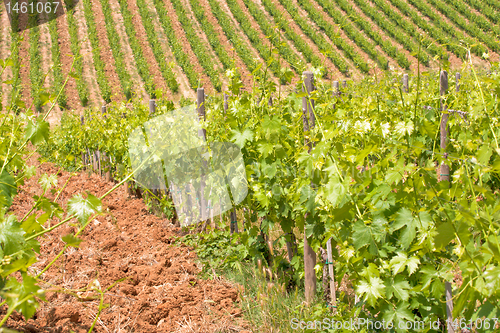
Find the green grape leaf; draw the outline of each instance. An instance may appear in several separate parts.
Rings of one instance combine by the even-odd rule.
[[[41,120],[36,120],[34,123],[31,119],[28,123],[26,130],[25,137],[26,140],[31,140],[32,144],[36,145],[43,142],[48,140],[49,134],[49,123]]]
[[[17,222],[17,219],[15,215],[10,215],[0,223],[0,247],[2,248],[4,255],[8,255],[13,254],[24,249],[25,242],[24,237],[25,231],[21,228],[21,224]]]
[[[76,215],[77,218],[82,225],[86,223],[89,217],[94,213],[101,212],[102,208],[102,204],[100,199],[96,197],[89,193],[87,199],[83,198],[81,194],[78,194],[68,200],[68,213],[71,215]]]
[[[390,266],[392,267],[393,275],[396,275],[401,272],[407,267],[410,274],[410,275],[414,273],[417,269],[420,263],[420,262],[419,258],[413,257],[408,258],[405,252],[399,252],[397,255],[390,260]]]
[[[0,207],[11,207],[13,198],[17,193],[17,187],[15,179],[4,169],[0,176]]]
[[[394,279],[388,280],[386,280],[386,294],[388,299],[390,299],[393,295],[400,300],[405,301],[409,300],[409,294],[408,290],[411,288],[408,282],[402,276],[398,276]]]
[[[253,141],[253,138],[254,134],[250,129],[246,129],[242,132],[240,132],[236,130],[232,130],[233,134],[232,138],[231,136],[231,141],[235,143],[237,145],[242,149],[247,141],[249,142]]]
[[[414,317],[412,313],[408,308],[409,303],[405,302],[399,302],[396,308],[389,307],[385,312],[384,310],[383,318],[387,323],[392,322],[394,326],[398,332],[404,332],[407,330],[399,328],[399,323],[405,323],[411,321],[413,321]],[[406,327],[405,325],[401,327]]]
[[[3,289],[5,290],[2,294],[10,308],[14,306],[17,311],[23,314],[25,320],[32,318],[36,311],[39,305],[39,303],[34,296],[35,296],[44,300],[44,296],[40,287],[36,285],[37,280],[26,273],[22,271],[22,283],[18,282],[16,278],[10,278]],[[24,300],[26,297],[31,295],[33,296]]]
[[[72,234],[70,234],[63,236],[62,239],[66,244],[67,245],[73,247],[78,248],[80,244],[80,243],[84,240],[77,237]]]
[[[385,286],[383,282],[380,278],[376,277],[370,277],[368,281],[362,279],[355,291],[360,295],[365,295],[364,301],[365,299],[370,306],[375,306],[377,299],[385,296]]]
[[[436,249],[441,249],[450,243],[451,240],[455,237],[455,233],[452,225],[448,222],[447,222],[438,226],[436,230],[437,232],[436,236],[434,237],[434,241]]]

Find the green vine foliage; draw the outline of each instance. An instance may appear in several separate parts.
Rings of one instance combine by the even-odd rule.
[[[362,316],[393,322],[396,332],[405,332],[398,326],[406,321],[442,322],[446,319],[444,282],[452,282],[454,298],[454,318],[466,320],[498,317],[500,290],[500,183],[499,110],[500,76],[495,63],[490,74],[462,73],[459,93],[450,87],[443,101],[449,109],[467,112],[466,116],[450,112],[448,142],[445,149],[440,149],[439,132],[441,119],[439,90],[437,74],[413,76],[410,92],[402,94],[401,77],[388,75],[377,82],[369,77],[334,97],[330,83],[317,79],[314,94],[316,126],[305,133],[303,129],[302,93],[289,93],[273,100],[273,107],[266,104],[270,96],[276,97],[275,90],[260,86],[251,92],[240,92],[236,89],[231,93],[228,110],[224,114],[221,96],[206,99],[207,120],[204,124],[209,142],[233,142],[241,148],[246,167],[249,194],[237,209],[244,208],[245,224],[238,241],[247,248],[240,257],[230,256],[235,260],[258,257],[261,252],[262,235],[273,231],[301,233],[304,229],[311,246],[317,251],[332,237],[336,282],[348,275],[363,306]],[[81,126],[79,117],[68,115],[51,139],[52,152],[60,151],[59,161],[64,161],[67,152],[79,157],[85,150],[84,141],[90,149],[100,149],[113,156],[117,169],[127,169],[125,141],[130,130],[150,117],[145,106],[138,104],[131,110],[116,105],[105,118],[94,113],[93,120]],[[277,269],[285,256],[283,233],[274,243],[274,254],[267,263]],[[304,242],[298,242],[298,253],[290,264],[299,280],[304,276],[301,253]],[[438,181],[437,166],[442,163],[450,165],[450,181]],[[454,283],[455,274],[460,274],[462,283]],[[229,242],[221,234],[216,242]],[[305,139],[313,143],[310,153]],[[303,91],[299,80],[296,91]],[[205,242],[205,251],[213,248]]]

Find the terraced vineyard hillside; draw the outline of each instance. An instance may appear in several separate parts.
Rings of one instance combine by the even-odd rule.
[[[226,71],[238,68],[244,88],[252,85],[252,74],[263,73],[276,82],[287,83],[286,78],[296,77],[304,70],[312,67],[326,77],[340,79],[344,77],[354,78],[387,70],[414,71],[420,62],[422,70],[449,65],[459,67],[470,56],[477,65],[486,58],[498,59],[500,26],[500,3],[496,0],[447,0],[443,1],[431,0],[80,0],[75,7],[67,1],[58,8],[58,18],[22,32],[13,32],[5,5],[0,6],[0,59],[11,57],[22,64],[20,73],[4,72],[1,81],[14,80],[14,92],[3,83],[1,104],[6,107],[13,93],[20,92],[24,103],[40,108],[42,101],[38,95],[41,88],[55,94],[62,85],[73,63],[74,77],[70,78],[59,104],[62,108],[79,109],[112,101],[125,101],[135,95],[146,98],[158,95],[160,90],[169,98],[193,97],[195,88],[202,85],[209,92],[220,92],[228,85]],[[34,16],[32,23],[44,18]],[[14,42],[22,38],[20,47]]]

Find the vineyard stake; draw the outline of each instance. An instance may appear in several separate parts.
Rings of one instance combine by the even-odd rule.
[[[334,274],[333,259],[332,246],[331,241],[332,243],[332,238],[329,238],[327,242],[327,261],[330,279],[330,292],[331,304],[335,312],[336,306],[336,300],[335,279]]]
[[[156,110],[156,101],[153,99],[152,98],[149,102],[149,108],[150,114],[154,114]]]
[[[446,147],[447,135],[447,125],[449,114],[447,111],[447,107],[444,103],[443,97],[441,100],[441,110],[442,114],[440,126],[440,146],[444,154],[444,160],[441,165],[440,170],[440,180],[444,180],[449,181],[449,166],[445,162],[447,159],[447,154],[445,151]],[[445,95],[448,89],[448,76],[447,72],[443,70],[440,75],[440,95],[443,96]]]
[[[309,305],[315,296],[316,288],[316,278],[314,269],[316,262],[316,254],[312,248],[308,244],[306,232],[306,228],[304,225],[304,261],[305,283],[305,293],[306,301]],[[304,82],[303,91],[307,92],[307,97],[304,96],[302,100],[303,118],[304,133],[307,133],[310,129],[314,128],[315,122],[313,109],[314,105],[314,101],[309,98],[314,89],[313,83],[314,79],[313,73],[310,71],[306,71],[303,73],[304,77]],[[313,149],[310,140],[306,139],[306,143],[309,147],[309,153]],[[308,114],[309,114],[310,125],[308,121]]]
[[[231,234],[236,233],[238,233],[238,226],[237,219],[236,210],[233,206],[233,208],[230,213],[230,230]],[[229,97],[225,92],[224,95],[224,114],[225,116],[228,109],[228,101]]]
[[[408,93],[409,91],[409,78],[408,74],[404,74],[403,77],[403,92]]]
[[[457,72],[455,78],[456,76],[455,86],[456,84],[456,92],[459,92],[460,88],[459,79],[460,81],[461,75],[459,72]]]
[[[84,164],[84,171],[86,168],[86,164],[87,166],[86,160],[86,156],[84,152],[82,152],[81,154],[82,162],[83,166]],[[81,121],[81,125],[83,128],[84,124],[84,117],[83,115],[80,117]]]
[[[447,107],[444,102],[443,96],[447,93],[448,87],[448,76],[447,72],[443,70],[440,74],[440,90],[441,102],[440,100],[442,116],[440,127],[440,146],[444,153],[444,160],[447,161],[447,154],[445,151],[448,131],[447,128],[447,123],[449,116],[447,111]],[[447,333],[454,333],[452,312],[453,310],[452,291],[450,282],[446,281],[445,284],[446,311],[447,317]],[[440,174],[439,181],[449,181],[449,166],[443,161],[440,168]]]
[[[197,108],[198,114],[200,121],[206,121],[205,104],[205,97],[204,88],[197,88]],[[202,220],[204,214],[206,210],[206,202],[203,197],[205,190],[205,177],[206,176],[202,175],[200,183],[199,193],[200,197],[200,213]],[[198,134],[201,138],[204,143],[206,140],[206,129],[202,128],[202,129],[198,130]],[[204,165],[206,169],[206,162],[204,161]]]

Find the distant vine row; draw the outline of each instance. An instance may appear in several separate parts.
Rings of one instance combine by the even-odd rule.
[[[249,39],[254,48],[258,51],[262,58],[266,60],[270,69],[276,77],[280,77],[280,69],[278,65],[278,61],[271,51],[271,50],[264,46],[263,42],[258,33],[251,25],[246,16],[235,0],[227,0],[226,2],[234,17],[238,22],[240,26]]]
[[[408,34],[415,38],[420,41],[421,37],[420,33],[417,29],[416,25],[408,21],[398,13],[388,4],[386,0],[371,0],[375,5],[385,13],[385,15]],[[437,56],[442,59],[447,59],[450,57],[444,48],[432,42],[429,38],[424,38],[426,39],[421,40],[422,48],[428,51],[432,56]],[[412,17],[415,23],[418,22],[423,24],[422,28],[428,32],[433,29],[427,22],[423,20],[416,14]],[[388,20],[385,22],[389,22]]]
[[[448,4],[453,6],[463,15],[470,21],[475,23],[478,26],[485,31],[494,33],[500,36],[500,27],[497,25],[499,22],[498,17],[499,12],[498,9],[494,9],[489,6],[483,2],[475,0],[468,0],[468,4],[462,0],[451,1],[449,0],[443,0]],[[472,11],[470,5],[474,6],[481,13],[478,15]],[[486,16],[496,24],[493,24],[481,15]]]
[[[30,84],[31,96],[33,100],[33,105],[37,111],[41,111],[42,107],[42,102],[40,98],[40,94],[42,89],[43,77],[41,66],[41,61],[40,42],[40,28],[38,25],[38,14],[30,15],[28,22],[29,32],[29,52],[30,72],[29,70]],[[31,0],[30,3],[36,5],[35,0]]]
[[[138,72],[142,79],[145,84],[145,89],[148,94],[153,98],[155,98],[155,90],[156,88],[151,74],[150,73],[149,64],[144,56],[142,48],[138,40],[135,28],[133,22],[133,17],[130,11],[126,0],[118,0],[120,7],[121,12],[124,22],[125,30],[128,37],[130,47],[134,56]]]
[[[191,7],[194,14],[206,36],[211,46],[221,62],[225,70],[233,67],[233,61],[224,48],[221,44],[213,25],[208,21],[205,11],[202,7],[198,0],[190,0]]]
[[[77,24],[74,17],[74,9],[72,10],[66,10],[66,18],[68,26],[68,30],[70,38],[70,48],[72,53],[75,57],[74,62],[74,69],[76,73],[81,76],[76,80],[76,86],[80,101],[82,106],[87,106],[89,101],[89,95],[90,95],[88,87],[82,75],[83,73],[83,61],[81,55],[81,48]]]
[[[161,25],[165,33],[172,52],[178,64],[180,65],[187,77],[191,88],[195,90],[198,85],[198,80],[199,74],[195,70],[193,66],[186,53],[183,51],[181,42],[178,39],[175,34],[170,17],[170,15],[165,8],[164,3],[160,0],[153,0],[159,19]]]
[[[111,102],[111,92],[108,80],[106,76],[105,68],[105,64],[101,56],[100,48],[102,47],[98,38],[97,30],[91,2],[90,0],[82,0],[84,9],[84,14],[86,22],[88,29],[88,35],[89,39],[92,49],[93,61],[97,76],[97,82],[100,88],[101,96],[106,103]]]
[[[500,45],[497,38],[494,37],[488,33],[484,33],[475,23],[470,17],[481,17],[470,12],[470,8],[467,12],[471,15],[469,15],[468,22],[462,17],[457,13],[455,9],[449,6],[443,1],[426,0],[436,8],[444,15],[470,35],[473,36],[484,43],[489,48],[494,51],[500,51]],[[490,24],[491,27],[496,25]],[[496,29],[498,32],[498,27]]]
[[[57,25],[57,20],[55,20],[55,14],[52,13],[49,18],[48,27],[50,33],[51,39],[51,51],[53,66],[52,71],[53,75],[52,94],[56,95],[60,92],[64,84],[65,79],[62,70],[62,64],[59,43],[59,35]],[[58,100],[58,105],[62,108],[67,108],[67,97],[66,92],[62,91]]]
[[[497,9],[500,8],[500,1],[480,0],[468,0],[468,3],[471,5],[492,21],[497,24],[500,24],[500,11]]]
[[[455,39],[446,37],[441,29],[436,27],[421,17],[418,12],[411,8],[405,1],[401,0],[387,0],[391,3],[397,8],[405,15],[411,18],[415,25],[428,33],[430,37],[431,37],[442,45],[445,45],[448,50],[454,53],[457,57],[463,58],[466,56],[466,52],[463,48],[458,45],[458,41]],[[373,0],[379,5],[379,0]]]
[[[361,17],[356,11],[351,4],[344,0],[334,0],[340,7],[360,29],[378,45],[379,45],[386,54],[397,61],[400,66],[405,69],[410,69],[410,62],[403,53],[400,52],[396,46],[394,46],[390,40],[381,36],[373,27],[371,23]],[[338,10],[331,1],[317,0],[327,11],[332,17],[334,12],[338,12]]]
[[[449,24],[445,21],[437,14],[435,9],[432,8],[425,3],[421,0],[409,0],[407,1],[416,7],[419,11],[430,19],[431,19],[434,24],[439,27],[444,31],[450,36],[460,40],[466,41],[470,45],[476,44],[475,41],[459,31],[460,30],[456,28]],[[485,47],[481,45],[476,46],[471,49],[475,54],[480,56],[486,51]]]
[[[288,45],[286,41],[281,38],[280,31],[271,24],[266,16],[262,10],[260,10],[254,2],[250,0],[242,0],[245,5],[258,24],[265,35],[270,37],[269,40],[282,56],[284,60],[288,62],[293,70],[298,73],[302,72],[304,69],[304,65],[302,61],[292,49]]]
[[[127,70],[127,67],[124,59],[124,55],[122,51],[122,47],[118,33],[116,29],[116,24],[112,16],[112,10],[109,4],[109,0],[101,0],[100,2],[104,16],[107,35],[117,70],[117,74],[121,84],[122,90],[127,100],[130,100],[132,96],[132,83],[131,76]]]
[[[319,28],[325,32],[325,33],[336,46],[345,51],[347,55],[363,73],[367,73],[370,69],[368,64],[363,60],[356,50],[338,35],[338,29],[336,29],[324,19],[314,6],[308,1],[299,1],[299,3],[306,11]],[[347,24],[342,26],[342,30],[347,34],[349,38],[353,39],[355,33],[351,25]],[[290,0],[279,0],[283,3],[286,4],[287,10],[291,7],[296,8]],[[387,62],[385,67],[387,69]]]
[[[166,59],[154,25],[151,19],[151,13],[148,9],[146,2],[143,0],[136,0],[138,9],[142,19],[142,22],[146,32],[148,40],[163,77],[165,80],[170,90],[175,93],[178,92],[179,85],[173,72]]]
[[[366,1],[362,0],[354,0],[357,6],[381,28],[389,35],[393,38],[407,50],[413,53],[418,58],[420,62],[427,66],[429,63],[429,59],[423,50],[419,54],[419,46],[415,44],[411,38],[400,28],[391,23],[380,11],[369,5]]]
[[[348,73],[348,66],[344,59],[339,55],[337,50],[333,47],[331,43],[314,29],[307,21],[307,20],[300,15],[296,6],[289,0],[278,0],[284,7],[293,19],[295,23],[297,23],[301,29],[320,49],[325,52],[328,57],[342,73]],[[348,44],[341,38],[334,38],[332,41],[336,47],[344,51],[348,57],[364,72],[365,67],[368,71],[368,66],[356,53],[353,47]]]
[[[245,44],[245,43],[235,30],[233,25],[229,17],[220,7],[219,3],[215,0],[208,0],[211,10],[228,39],[232,44],[238,55],[242,60],[250,71],[251,73],[255,70],[257,65],[255,60],[253,59],[251,51]]]
[[[284,32],[286,37],[294,42],[295,47],[302,53],[307,61],[316,67],[321,67],[323,64],[321,59],[314,52],[308,44],[308,42],[304,40],[304,38],[295,33],[288,23],[283,21],[282,15],[283,13],[274,6],[272,0],[262,0],[263,5],[268,12],[274,19],[274,20]]]
[[[216,91],[220,92],[222,88],[222,83],[220,79],[220,75],[214,67],[214,60],[205,44],[197,34],[190,20],[187,15],[184,5],[178,0],[170,0],[173,6],[187,38],[196,57],[208,76]]]

